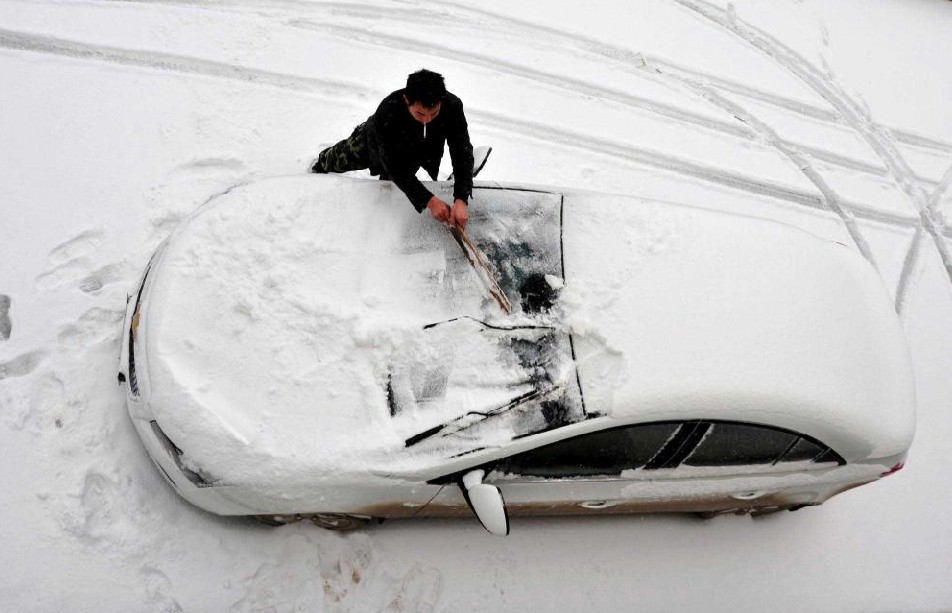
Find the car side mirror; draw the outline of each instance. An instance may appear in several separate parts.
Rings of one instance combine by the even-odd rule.
[[[509,534],[509,520],[507,512],[500,490],[496,487],[482,482],[486,471],[479,469],[470,471],[463,476],[461,486],[465,498],[473,512],[485,529],[492,534],[499,536],[505,536]]]

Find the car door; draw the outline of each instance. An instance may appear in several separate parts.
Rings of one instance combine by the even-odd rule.
[[[677,433],[680,423],[666,422],[613,428],[576,436],[502,459],[482,468],[488,471],[484,482],[499,487],[509,513],[517,515],[556,515],[582,513],[619,506],[626,500],[624,490],[629,481],[629,473],[648,463]],[[461,514],[469,510],[459,487],[447,485],[427,507],[426,515]],[[453,484],[461,475],[450,475],[440,481]]]
[[[574,437],[509,457],[497,463],[487,476],[485,482],[498,486],[511,513],[518,515],[581,514],[601,509],[621,511],[630,497],[624,491],[631,481],[633,473],[647,464],[674,438],[680,427],[675,421],[612,428]]]

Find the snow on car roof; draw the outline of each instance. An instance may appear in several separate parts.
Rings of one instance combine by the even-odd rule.
[[[598,194],[548,194],[545,190],[479,189],[471,210],[470,233],[495,263],[504,288],[517,305],[534,282],[567,283],[554,313],[518,312],[506,318],[486,296],[449,233],[426,215],[418,215],[391,183],[332,176],[282,177],[233,189],[199,211],[174,233],[156,265],[143,320],[152,412],[188,459],[221,482],[315,479],[438,465],[448,458],[603,414],[627,420],[678,418],[716,408],[723,416],[794,427],[832,421],[831,437],[855,426],[881,440],[884,449],[902,445],[912,436],[907,409],[889,421],[890,403],[910,406],[903,356],[880,359],[882,338],[890,343],[885,353],[904,352],[894,315],[884,314],[865,277],[861,288],[850,283],[866,264],[841,247],[845,264],[826,265],[811,254],[821,240],[775,223]],[[823,310],[860,305],[872,313],[836,311],[833,322],[872,321],[879,327],[866,343],[850,326],[829,323]],[[861,390],[853,381],[880,378]],[[431,184],[446,199],[450,186]]]
[[[617,197],[567,194],[564,212],[565,273],[571,293],[562,299],[586,304],[567,323],[580,332],[590,325],[596,334],[577,334],[578,365],[588,408],[621,419],[719,418],[770,424],[809,434],[851,457],[882,457],[906,451],[912,439],[915,419],[914,381],[901,325],[889,296],[874,268],[854,250],[781,223],[683,206],[630,200],[622,207]],[[590,250],[597,243],[599,258]]]

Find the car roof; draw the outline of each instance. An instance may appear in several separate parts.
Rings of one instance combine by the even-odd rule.
[[[914,380],[900,320],[876,270],[854,250],[785,224],[722,211],[598,195],[564,196],[564,256],[567,278],[580,279],[587,298],[611,306],[603,310],[590,309],[600,335],[578,335],[575,349],[587,358],[577,361],[586,403],[592,412],[650,420],[711,417],[771,424],[813,435],[851,457],[894,455],[908,448],[914,431],[915,409]],[[630,254],[626,257],[591,258],[591,236],[599,236],[598,251],[607,254]]]

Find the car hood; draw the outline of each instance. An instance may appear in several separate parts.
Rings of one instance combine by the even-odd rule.
[[[145,331],[151,413],[186,459],[218,483],[266,482],[275,478],[309,481],[383,470],[399,455],[426,464],[488,444],[499,444],[515,436],[510,428],[497,438],[471,429],[465,418],[507,406],[515,399],[540,401],[552,393],[565,394],[565,386],[547,380],[544,392],[535,391],[547,368],[575,386],[567,335],[553,336],[553,326],[519,311],[518,291],[511,294],[518,311],[507,317],[487,295],[451,234],[427,215],[420,216],[391,183],[334,176],[301,176],[272,179],[238,187],[216,198],[176,229],[155,269],[140,325]],[[559,237],[560,196],[545,192],[485,188],[482,204],[471,211],[472,237],[485,248],[505,251],[498,273],[508,286],[520,285],[528,274],[560,276]],[[423,434],[448,423],[455,436],[408,449]],[[435,192],[451,198],[451,184],[427,184]],[[533,417],[521,412],[519,428],[532,428]],[[580,412],[577,386],[572,388],[573,411]]]

